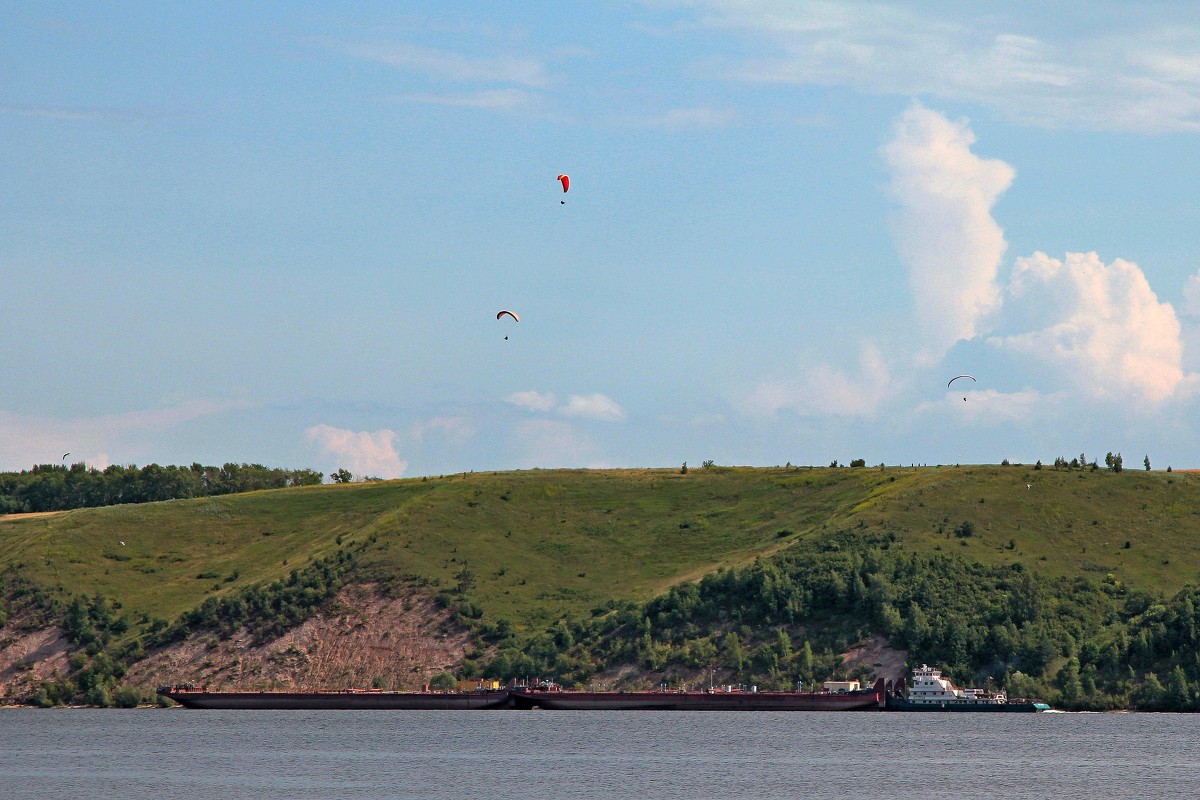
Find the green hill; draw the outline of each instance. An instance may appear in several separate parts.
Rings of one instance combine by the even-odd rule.
[[[621,604],[639,604],[716,571],[766,562],[797,563],[798,554],[825,552],[832,542],[918,556],[942,556],[982,568],[1019,569],[1046,581],[1081,580],[1165,598],[1175,595],[1200,573],[1200,475],[1157,472],[1066,470],[1007,465],[922,468],[707,468],[687,470],[544,470],[480,473],[358,484],[311,486],[215,497],[0,518],[0,568],[59,599],[100,594],[117,603],[133,625],[115,638],[126,642],[143,634],[153,620],[172,621],[208,600],[234,597],[249,587],[285,579],[292,571],[343,550],[355,554],[357,576],[385,582],[414,582],[462,602],[482,622],[508,621],[512,643],[531,640],[562,620],[587,620]]]

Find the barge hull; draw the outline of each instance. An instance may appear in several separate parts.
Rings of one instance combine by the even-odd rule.
[[[700,692],[666,691],[598,691],[548,690],[517,688],[510,692],[515,708],[557,710],[637,710],[660,711],[861,711],[880,710],[884,705],[883,681],[879,681],[874,689],[848,692],[758,692],[722,691]]]
[[[222,710],[351,710],[369,709],[390,710],[465,710],[501,708],[508,705],[509,691],[505,690],[463,693],[358,691],[302,692],[221,692],[164,690],[159,693],[188,708]]]
[[[915,703],[889,696],[886,701],[886,710],[908,712],[968,712],[991,713],[1033,713],[1051,710],[1046,703],[1027,702],[986,703],[970,702]]]

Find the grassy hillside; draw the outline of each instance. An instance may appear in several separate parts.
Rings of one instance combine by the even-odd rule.
[[[20,564],[21,573],[43,587],[69,594],[101,593],[122,603],[126,611],[170,620],[210,597],[281,576],[344,545],[364,546],[359,562],[379,575],[417,576],[442,587],[456,584],[465,567],[475,580],[470,599],[491,619],[504,618],[535,627],[562,615],[582,613],[611,599],[643,600],[723,566],[739,565],[838,530],[865,529],[890,533],[897,547],[915,552],[949,551],[989,565],[1022,561],[1028,569],[1058,577],[1111,575],[1130,587],[1171,594],[1200,573],[1200,475],[1156,472],[1061,471],[1015,466],[919,468],[714,468],[689,470],[565,470],[462,474],[439,478],[293,488],[203,499],[0,518],[0,566]],[[954,535],[964,521],[972,523],[973,536]]]

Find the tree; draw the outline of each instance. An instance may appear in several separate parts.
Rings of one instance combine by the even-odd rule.
[[[788,632],[782,628],[777,628],[776,632],[779,638],[775,641],[775,649],[779,656],[780,661],[785,663],[792,660],[792,637],[788,635]]]
[[[459,594],[465,594],[472,590],[476,584],[476,577],[464,561],[462,568],[455,576],[457,583],[456,589]]]
[[[851,468],[861,468],[865,467],[865,459],[860,458],[851,460],[850,465]]]
[[[1160,710],[1165,700],[1166,691],[1155,673],[1149,671],[1142,682],[1133,692],[1131,699],[1138,710]]]
[[[722,644],[722,654],[727,666],[733,670],[736,675],[740,675],[745,670],[746,664],[746,655],[738,635],[731,631],[724,638]]]
[[[1165,688],[1164,701],[1169,710],[1178,711],[1190,710],[1191,702],[1191,690],[1182,666],[1176,665],[1170,674]]]
[[[807,680],[811,680],[813,676],[815,664],[813,651],[810,643],[806,640],[801,651],[799,658],[799,667],[801,675]]]
[[[1062,698],[1066,703],[1073,703],[1080,698],[1082,691],[1082,686],[1080,678],[1080,664],[1077,658],[1071,657],[1059,671],[1057,676]]]
[[[448,672],[441,672],[434,676],[429,683],[429,688],[434,691],[450,691],[457,688],[457,682],[455,676]]]
[[[1151,470],[1151,462],[1147,454],[1144,459],[1144,468],[1147,472]]]
[[[339,468],[336,472],[330,473],[331,480],[335,483],[348,483],[352,482],[353,477],[351,473],[344,468]]]

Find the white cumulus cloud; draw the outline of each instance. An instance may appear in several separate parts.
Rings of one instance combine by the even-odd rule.
[[[560,404],[553,393],[543,393],[532,390],[513,393],[503,399],[507,402],[530,411],[543,412],[555,412],[565,417],[605,421],[622,421],[627,417],[624,409],[616,402],[605,394],[595,393],[586,395],[574,394],[570,395],[565,402]]]
[[[895,390],[895,385],[883,356],[874,345],[866,345],[861,354],[858,375],[823,364],[809,368],[800,379],[760,382],[745,402],[746,411],[758,414],[773,414],[784,409],[803,415],[825,415],[855,417],[871,417]]]
[[[621,421],[625,419],[626,415],[623,409],[615,401],[603,394],[595,393],[587,395],[571,395],[565,404],[558,409],[563,416],[604,421]]]
[[[972,389],[964,391],[950,391],[942,401],[921,403],[916,409],[918,413],[931,413],[944,414],[948,409],[967,422],[981,421],[991,423],[1027,420],[1044,415],[1047,408],[1056,405],[1057,397],[1044,395],[1035,390],[1029,389],[1013,392],[1003,392],[992,389]]]
[[[410,430],[410,435],[413,440],[420,441],[432,435],[440,436],[445,440],[455,445],[462,445],[474,437],[477,431],[474,425],[467,418],[455,416],[456,417],[435,417],[426,421],[415,423]]]
[[[307,440],[319,447],[322,452],[335,458],[338,467],[347,469],[356,476],[376,476],[386,478],[400,477],[407,468],[408,462],[401,459],[395,448],[396,432],[384,428],[374,432],[357,432],[321,424],[306,429],[305,434]]]
[[[511,437],[511,449],[519,454],[518,459],[523,468],[574,468],[578,467],[599,468],[611,466],[602,460],[594,442],[574,429],[570,423],[557,420],[536,419],[523,421],[514,428]]]
[[[1184,296],[1184,312],[1190,316],[1200,318],[1200,271],[1188,278],[1185,284],[1183,292]]]
[[[532,390],[513,393],[504,399],[505,401],[523,408],[533,411],[539,411],[543,412],[550,411],[556,405],[556,396],[551,393],[542,393]]]
[[[976,138],[965,122],[953,122],[936,112],[914,104],[898,119],[893,139],[883,148],[891,175],[891,193],[899,206],[891,223],[899,255],[907,266],[923,341],[920,362],[935,363],[956,341],[974,338],[980,331],[981,323],[1001,305],[1001,295],[995,279],[1006,245],[1003,232],[990,214],[995,201],[1011,184],[1015,171],[1005,162],[979,158],[970,149]]]
[[[1171,304],[1160,302],[1138,265],[1119,259],[1105,265],[1096,253],[1067,253],[1063,260],[1038,252],[1029,257],[1017,259],[1010,285],[1006,316],[1018,320],[1018,327],[1041,326],[1026,332],[989,339],[997,347],[1029,355],[1062,368],[1094,397],[1157,403],[1185,396],[1197,389],[1197,375],[1185,373],[1182,364],[1181,327]],[[1022,312],[1030,312],[1025,320],[1020,320]]]

